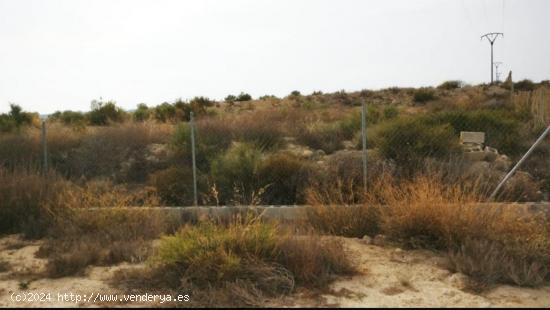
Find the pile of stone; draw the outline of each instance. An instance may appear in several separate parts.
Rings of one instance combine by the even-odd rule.
[[[470,161],[475,162],[486,162],[491,165],[492,168],[502,171],[508,171],[511,165],[511,161],[506,155],[500,154],[497,149],[485,145],[485,132],[468,132],[464,131],[460,133],[460,143],[463,149],[465,158]]]

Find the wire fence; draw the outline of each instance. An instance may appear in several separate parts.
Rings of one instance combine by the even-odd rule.
[[[279,205],[306,204],[312,191],[325,192],[345,203],[359,202],[378,178],[388,174],[398,178],[413,178],[420,174],[439,174],[446,183],[466,183],[475,179],[483,188],[485,199],[524,201],[548,200],[550,189],[550,142],[547,136],[550,131],[550,87],[540,87],[534,90],[511,92],[503,87],[487,87],[482,88],[392,89],[376,92],[294,95],[284,99],[269,98],[254,102],[225,103],[211,109],[217,113],[190,113],[186,121],[174,125],[151,122],[128,122],[124,124],[79,130],[44,120],[39,134],[26,132],[0,136],[0,162],[3,167],[15,167],[22,163],[34,163],[44,172],[52,169],[72,180],[88,181],[100,177],[111,179],[116,184],[154,187],[166,205],[208,205],[263,204]]]

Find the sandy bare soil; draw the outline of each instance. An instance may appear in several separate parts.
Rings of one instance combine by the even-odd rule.
[[[370,245],[359,239],[343,239],[348,250],[361,271],[360,275],[339,279],[332,284],[328,290],[321,294],[308,291],[301,291],[291,296],[269,302],[267,306],[300,307],[328,306],[339,307],[550,307],[550,284],[537,289],[523,288],[501,285],[481,294],[475,294],[465,290],[466,277],[461,274],[453,274],[445,269],[446,261],[444,257],[429,251],[404,251],[394,247]],[[110,279],[115,271],[123,268],[143,266],[125,264],[109,267],[89,267],[85,276],[50,279],[43,276],[45,260],[34,257],[40,245],[40,241],[31,242],[22,240],[17,236],[8,236],[0,239],[0,307],[66,307],[143,306],[147,304],[134,302],[126,303],[75,301],[59,300],[58,294],[70,293],[88,296],[92,294],[124,294],[109,284]],[[50,292],[53,300],[48,302],[18,302],[12,300],[13,295],[24,292],[41,293]]]
[[[338,280],[331,285],[329,291],[319,296],[310,296],[306,293],[297,294],[284,300],[284,305],[290,307],[330,306],[335,307],[550,307],[550,283],[540,288],[534,289],[502,285],[497,286],[481,294],[470,293],[465,290],[467,277],[458,273],[454,274],[445,269],[446,261],[444,257],[429,251],[416,250],[412,251],[406,251],[393,247],[384,247],[365,244],[361,239],[344,239],[347,249],[351,252],[360,268],[362,274],[352,277]]]
[[[47,260],[34,257],[39,248],[41,241],[24,241],[18,236],[12,235],[0,239],[0,263],[5,266],[0,274],[0,307],[74,307],[129,306],[133,305],[119,302],[104,302],[87,300],[93,295],[102,294],[106,295],[123,293],[109,285],[108,281],[117,269],[132,267],[126,264],[108,267],[90,267],[86,272],[86,276],[76,277],[67,277],[56,279],[46,278],[43,274]],[[45,295],[35,295],[26,294],[28,298],[39,300],[16,301],[17,295],[23,293],[36,293]],[[46,293],[50,293],[51,300],[46,299]],[[75,299],[78,293],[81,298],[80,302]],[[58,294],[69,294],[60,298]],[[70,294],[73,293],[72,302]]]

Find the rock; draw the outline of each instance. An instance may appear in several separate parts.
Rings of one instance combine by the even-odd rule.
[[[304,151],[303,149],[300,155],[300,157],[305,158],[311,158],[313,155],[314,154],[313,151],[309,150],[310,149],[305,149]]]
[[[146,148],[145,160],[152,163],[160,163],[166,161],[172,154],[173,153],[168,144],[149,144]]]
[[[485,160],[487,154],[483,151],[466,151],[464,154],[464,156],[467,160],[475,162],[481,162]]]
[[[376,235],[372,241],[372,243],[373,245],[382,246],[386,244],[387,242],[387,237],[384,235],[379,235],[381,234],[377,235]]]
[[[319,160],[326,156],[326,153],[322,150],[316,150],[313,154],[312,158],[315,160]]]
[[[497,157],[493,163],[493,168],[500,171],[507,172],[510,170],[512,162],[511,161],[506,155],[501,155]]]
[[[363,243],[368,244],[372,244],[373,239],[367,235],[365,235],[364,237],[363,235],[362,241]]]
[[[461,273],[453,273],[448,279],[448,283],[452,285],[454,287],[461,290],[466,288],[468,284],[469,280],[468,276],[465,275]]]
[[[485,160],[490,162],[494,162],[497,158],[499,154],[498,153],[497,149],[490,147],[486,146],[484,150],[484,151],[486,155]]]
[[[352,150],[355,149],[355,143],[353,141],[345,140],[347,141],[343,141],[342,144],[344,148],[344,149],[348,150]]]

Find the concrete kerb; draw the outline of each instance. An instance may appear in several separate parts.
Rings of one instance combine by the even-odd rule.
[[[149,210],[158,212],[162,212],[171,217],[178,218],[185,222],[192,221],[203,218],[228,218],[233,215],[244,214],[250,211],[258,215],[263,218],[285,221],[298,221],[307,219],[307,209],[311,207],[307,205],[293,205],[295,206],[284,205],[280,206],[270,205],[268,206],[224,206],[172,207],[119,207],[116,209],[125,209],[129,211],[135,210],[138,211]],[[537,213],[543,213],[550,220],[550,202],[539,202],[535,203],[531,202],[529,203],[478,203],[479,207],[494,205],[505,207],[513,207],[517,209],[518,214]],[[91,208],[85,210],[95,211],[108,210],[111,208]],[[361,205],[350,205],[342,207],[358,207]]]

